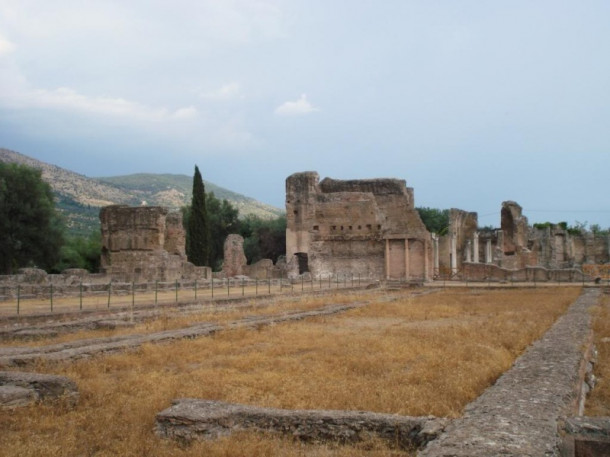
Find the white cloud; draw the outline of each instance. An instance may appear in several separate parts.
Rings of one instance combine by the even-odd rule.
[[[11,42],[0,35],[0,56],[10,54],[15,49],[15,45]]]
[[[319,109],[313,106],[307,99],[306,94],[302,94],[297,101],[288,101],[279,106],[275,110],[275,114],[282,116],[287,116],[302,115],[309,114],[316,111],[319,111]]]
[[[203,93],[202,97],[206,99],[221,100],[226,100],[239,98],[243,98],[241,86],[238,82],[231,82],[229,83],[223,84],[220,88],[214,91]]]
[[[92,97],[81,94],[70,88],[62,87],[54,90],[40,89],[30,90],[26,89],[18,93],[12,93],[10,97],[3,97],[0,92],[0,103],[7,102],[14,106],[25,108],[39,108],[64,110],[116,117],[123,117],[141,121],[157,122],[171,119],[180,120],[192,119],[198,115],[197,109],[192,106],[184,107],[173,110],[165,108],[154,108],[122,98],[118,98],[100,96]]]

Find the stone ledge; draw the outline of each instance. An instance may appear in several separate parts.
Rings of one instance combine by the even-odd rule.
[[[66,401],[70,406],[74,406],[78,402],[79,394],[76,383],[67,377],[35,373],[19,372],[0,372],[0,407],[9,407],[24,406],[38,401],[45,402],[60,400]]]
[[[372,437],[377,437],[385,440],[402,449],[412,449],[419,448],[435,438],[447,426],[448,420],[431,417],[413,417],[357,411],[310,410],[290,410],[265,408],[207,400],[189,399],[174,399],[173,406],[157,414],[155,432],[159,436],[184,442],[218,438],[239,430],[250,430],[289,435],[296,439],[308,442],[325,442],[354,443]]]

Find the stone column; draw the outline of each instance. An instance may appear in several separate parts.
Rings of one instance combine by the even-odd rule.
[[[470,263],[472,260],[471,252],[472,246],[471,240],[469,240],[467,241],[466,250],[466,259],[465,261]]]
[[[428,241],[425,237],[423,242],[424,244],[424,281],[428,281],[430,279],[429,276],[428,272],[429,268],[428,247]]]
[[[486,242],[485,259],[485,263],[490,264],[492,263],[492,252],[491,239],[487,239]]]
[[[452,234],[450,241],[450,263],[452,275],[457,273],[457,242],[456,235]]]
[[[473,262],[475,263],[479,263],[479,235],[476,231],[473,235]]]
[[[432,235],[433,247],[433,273],[435,276],[439,274],[440,267],[439,256],[439,238],[437,234],[433,233]]]
[[[405,238],[404,242],[405,248],[405,255],[404,253],[405,261],[405,278],[407,281],[410,277],[409,264],[409,242],[408,238]]]
[[[386,238],[385,251],[385,261],[386,279],[390,280],[390,254],[389,239]]]

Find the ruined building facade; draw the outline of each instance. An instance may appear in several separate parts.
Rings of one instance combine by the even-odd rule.
[[[407,188],[404,179],[337,180],[326,178],[320,182],[317,172],[304,172],[291,175],[286,180],[286,210],[287,224],[286,239],[287,259],[293,259],[298,265],[298,273],[310,272],[314,277],[333,275],[361,277],[415,280],[421,281],[432,279],[432,249],[431,238],[414,206],[413,189]]]
[[[504,201],[501,208],[499,229],[477,229],[476,214],[454,209],[450,210],[449,227],[447,235],[435,238],[435,275],[447,276],[451,275],[466,279],[483,279],[491,274],[488,267],[492,266],[511,271],[539,268],[554,270],[579,269],[586,265],[601,265],[610,263],[610,238],[607,234],[597,235],[590,232],[577,232],[568,230],[565,224],[542,224],[542,226],[530,226],[519,204],[513,201]]]
[[[185,250],[185,231],[182,224],[182,215],[178,212],[171,212],[161,207],[131,207],[123,205],[112,205],[101,209],[100,214],[102,241],[101,270],[114,280],[119,281],[175,281],[173,280],[204,278],[208,276],[209,267],[196,267],[187,261]]]

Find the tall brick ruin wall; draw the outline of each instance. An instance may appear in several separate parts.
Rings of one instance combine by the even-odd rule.
[[[412,189],[407,188],[404,180],[390,179],[348,180],[343,181],[326,178],[320,182],[316,171],[292,174],[286,181],[286,198],[287,230],[286,237],[287,259],[296,256],[300,272],[309,271],[313,276],[342,275],[359,275],[363,277],[381,278],[387,275],[388,261],[388,249],[402,249],[402,254],[396,256],[401,268],[405,269],[405,257],[409,257],[409,275],[422,278],[431,274],[431,257],[430,236],[414,207]],[[406,248],[411,256],[404,254]]]

